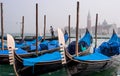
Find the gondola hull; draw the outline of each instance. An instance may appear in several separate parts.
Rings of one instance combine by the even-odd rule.
[[[74,56],[76,55],[72,56],[66,49],[66,53],[67,63],[68,61],[67,66],[69,68],[67,68],[69,72],[70,73],[68,74],[73,76],[79,73],[79,74],[83,76],[87,74],[88,76],[89,74],[90,73],[100,71],[111,68],[111,67],[115,67],[112,65],[114,64],[113,60],[114,62],[114,57],[120,54],[120,49],[119,49],[120,47],[119,42],[120,40],[116,33],[113,31],[113,34],[111,38],[110,38],[108,42],[103,42],[98,48],[94,48],[93,53],[86,55],[82,56],[78,55],[80,56]]]
[[[14,64],[16,65],[14,65],[16,69],[17,74],[20,76],[35,76],[43,74],[48,73],[59,70],[63,68],[63,65],[61,63],[61,59],[60,61],[46,62],[47,63],[43,62],[45,63],[40,63],[36,64],[33,66],[25,66],[24,67],[23,62],[20,58],[19,60],[19,56],[18,58],[16,54],[15,56],[15,63]]]
[[[16,76],[35,76],[51,72],[56,71],[62,68],[63,68],[63,67],[66,63],[65,53],[64,48],[65,45],[64,36],[61,30],[59,29],[58,28],[59,42],[59,48],[54,48],[56,49],[49,51],[51,50],[41,51],[40,53],[36,52],[36,57],[22,58],[15,52],[15,45],[14,40],[12,36],[8,34],[7,37],[8,48],[10,52],[9,53],[9,59],[10,65],[13,65]]]
[[[93,61],[95,62],[91,61],[93,62],[89,61],[79,61],[74,59],[70,59],[67,55],[66,58],[67,56],[67,60],[69,60],[67,64],[67,68],[69,72],[70,75],[72,76],[76,76],[78,74],[82,75],[86,75],[87,74],[88,76],[89,73],[101,71],[106,69],[110,68],[112,64],[112,60],[100,61]]]
[[[9,55],[0,55],[0,64],[9,64]],[[23,58],[32,57],[36,56],[35,53],[30,53],[28,54],[24,54],[18,55]]]

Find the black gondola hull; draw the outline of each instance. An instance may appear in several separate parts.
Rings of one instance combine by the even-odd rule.
[[[100,61],[80,61],[72,59],[70,59],[67,55],[67,62],[68,60],[67,66],[68,72],[69,70],[70,75],[75,76],[78,74],[82,75],[86,75],[87,74],[88,75],[90,73],[104,70],[110,68],[112,65],[112,60]]]
[[[18,57],[14,57],[17,59],[15,59],[15,63],[13,64],[15,64],[16,72],[17,72],[19,76],[35,76],[47,73],[56,71],[63,68],[63,64],[62,66],[61,61],[56,61],[44,63],[38,63],[33,66],[25,66],[23,65],[23,61],[21,62]]]

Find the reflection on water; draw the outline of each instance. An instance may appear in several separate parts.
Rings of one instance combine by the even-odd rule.
[[[90,73],[89,75],[83,75],[86,76],[120,76],[120,66],[119,66],[115,64],[115,66],[106,70],[99,72]],[[13,67],[9,65],[0,65],[0,76],[15,76],[13,69]],[[62,69],[58,71],[46,74],[42,75],[39,76],[67,76],[67,73],[64,67],[63,69]],[[83,76],[81,74],[77,74],[76,76]]]
[[[67,76],[67,72],[66,72],[65,68],[62,69],[55,72],[50,73],[42,75],[39,76]]]
[[[120,55],[116,57],[115,61],[117,69],[117,76],[120,76]]]
[[[7,65],[0,65],[0,76],[15,76],[14,71],[12,66],[5,64]]]
[[[117,75],[118,76],[120,76],[120,68],[118,68]]]
[[[114,68],[112,68],[105,70],[104,70],[100,72],[96,72],[85,75],[76,75],[79,76],[117,76],[117,71],[116,73],[117,69],[113,67]]]

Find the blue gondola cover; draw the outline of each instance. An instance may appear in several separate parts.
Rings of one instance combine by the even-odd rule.
[[[37,63],[40,62],[48,62],[61,60],[61,55],[59,51],[58,51],[51,53],[47,53],[43,55],[33,58],[24,58],[23,61],[24,66],[33,66]],[[44,64],[45,63],[43,63],[43,64]]]

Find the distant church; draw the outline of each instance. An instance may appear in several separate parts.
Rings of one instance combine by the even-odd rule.
[[[91,19],[90,12],[88,12],[87,21],[87,28],[91,33]]]
[[[114,24],[108,24],[106,20],[105,20],[101,23],[99,23],[97,29],[98,27],[97,32],[99,35],[109,35],[113,33],[113,29],[116,30],[117,33],[117,28],[116,24],[112,23]],[[95,33],[94,31],[95,27],[94,25],[92,28],[92,32]]]

